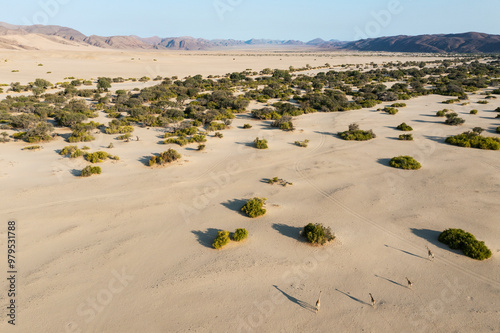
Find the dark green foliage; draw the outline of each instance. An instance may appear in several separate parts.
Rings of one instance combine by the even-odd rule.
[[[376,137],[375,132],[374,134],[372,130],[364,131],[359,129],[359,125],[355,123],[349,126],[349,130],[344,132],[339,132],[338,134],[342,139],[346,140],[365,141],[370,140]]]
[[[458,249],[462,250],[465,255],[474,259],[480,260],[484,260],[490,258],[492,254],[490,249],[488,249],[486,245],[482,241],[478,241],[475,236],[461,229],[447,229],[441,233],[438,239],[439,241],[448,245],[452,249]]]
[[[463,147],[472,148],[476,148],[490,150],[500,150],[500,139],[495,137],[483,137],[478,133],[473,131],[469,131],[458,135],[449,137],[444,141],[449,144]]]
[[[44,122],[40,122],[33,128],[29,129],[23,137],[24,140],[30,143],[36,143],[44,141],[48,141],[52,139],[51,133],[53,132],[54,128],[51,124]]]
[[[458,114],[456,113],[447,113],[446,116],[445,124],[451,125],[454,126],[463,124],[466,121],[462,118],[458,117]]]
[[[248,200],[246,204],[241,208],[242,213],[243,212],[249,217],[253,218],[264,215],[267,209],[263,208],[266,200],[268,199],[264,198],[260,198],[256,197],[255,198]]]
[[[214,137],[221,138],[223,138],[223,134],[219,132],[216,132],[214,135]]]
[[[446,113],[446,111],[442,110],[440,112],[439,110],[436,114],[436,116],[441,117],[445,117]]]
[[[478,112],[478,110],[474,109],[470,111],[470,114],[476,115]]]
[[[212,245],[213,248],[215,249],[219,249],[223,247],[229,243],[230,242],[229,231],[224,231],[226,230],[222,231],[219,231]]]
[[[37,150],[42,149],[42,147],[38,145],[33,145],[35,146],[27,146],[22,149],[24,150]]]
[[[441,103],[445,104],[449,104],[458,103],[460,102],[460,99],[453,99],[449,100],[446,100]]]
[[[239,228],[238,230],[237,228],[232,237],[233,239],[233,240],[238,242],[243,240],[247,238],[248,236],[248,231],[245,229]]]
[[[243,127],[243,129],[248,129],[252,128],[252,125],[248,124],[244,124]]]
[[[295,128],[294,127],[291,116],[285,115],[274,121],[271,125],[272,127],[276,127],[284,131],[294,131]]]
[[[109,88],[111,88],[111,84],[112,80],[111,78],[101,77],[99,77],[97,83],[97,88],[100,90],[108,91]]]
[[[395,103],[390,106],[396,108],[400,107],[404,107],[408,106],[404,103]]]
[[[496,128],[496,133],[500,133],[500,126]]]
[[[260,149],[268,149],[268,147],[267,143],[268,143],[266,139],[260,139],[257,137],[254,141],[255,148]]]
[[[489,102],[485,100],[481,100],[476,103],[480,104],[488,104]]]
[[[400,157],[395,157],[390,160],[389,165],[395,168],[398,168],[408,170],[417,170],[421,168],[421,164],[412,157],[410,156],[398,156]]]
[[[382,110],[392,115],[394,115],[398,113],[398,109],[397,109],[393,107],[386,107]]]
[[[398,136],[399,140],[406,141],[413,141],[413,137],[412,134],[403,134]]]
[[[332,232],[330,227],[326,227],[321,224],[314,224],[310,223],[304,227],[302,234],[303,238],[304,236],[309,243],[323,245],[328,242],[333,240],[336,238]]]
[[[198,151],[201,151],[205,149],[206,147],[206,145],[204,144],[200,144],[198,147]]]
[[[158,156],[152,156],[149,161],[149,166],[159,165],[163,165],[174,162],[182,157],[178,152],[173,149],[169,149],[168,151],[162,153]]]
[[[403,122],[403,123],[397,126],[397,130],[398,129],[402,131],[412,131],[413,129],[412,127]]]
[[[81,171],[80,177],[87,177],[91,176],[95,174],[101,174],[102,171],[100,167],[98,166],[89,166],[91,165],[87,166]]]

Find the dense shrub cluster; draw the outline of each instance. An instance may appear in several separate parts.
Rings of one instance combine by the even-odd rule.
[[[159,165],[163,165],[174,162],[182,157],[178,152],[173,149],[169,149],[168,151],[162,153],[161,152],[159,156],[152,156],[149,161],[149,166]]]
[[[403,135],[399,135],[398,139],[404,141],[413,141],[413,135],[411,134],[401,134]]]
[[[412,127],[403,122],[403,123],[397,126],[397,130],[398,129],[402,131],[412,131],[413,129]]]
[[[476,148],[490,150],[500,150],[500,139],[495,137],[484,137],[480,135],[477,131],[468,131],[461,134],[455,136],[451,136],[446,139],[445,142],[454,145],[462,147],[472,148]]]
[[[246,229],[240,228],[238,230],[237,228],[232,237],[233,239],[233,240],[238,242],[243,240],[247,238],[248,238],[248,232]]]
[[[89,166],[91,165],[87,166],[81,171],[80,177],[87,177],[91,176],[95,174],[101,174],[102,171],[100,167],[98,166]]]
[[[398,156],[400,157],[395,157],[390,160],[389,165],[395,168],[398,168],[408,170],[417,170],[421,168],[421,164],[412,157],[410,156]]]
[[[271,126],[274,127],[276,127],[284,131],[294,131],[294,129],[295,129],[292,121],[292,117],[287,115],[285,115],[281,117],[272,122]]]
[[[397,109],[393,107],[386,107],[382,110],[392,115],[394,115],[398,113],[398,109]]]
[[[256,197],[255,198],[248,200],[246,204],[241,208],[242,213],[243,212],[249,217],[253,218],[264,215],[267,209],[263,208],[266,200],[268,199],[264,198],[260,198]]]
[[[219,231],[212,245],[213,248],[215,249],[219,249],[226,245],[230,242],[229,231],[228,231],[222,230],[224,231]]]
[[[447,229],[441,233],[438,239],[441,242],[447,244],[450,248],[454,249],[458,249],[462,250],[465,255],[478,260],[482,260],[490,258],[492,254],[490,248],[489,250],[483,241],[478,241],[475,236],[461,229]]]
[[[305,237],[307,241],[313,244],[317,244],[322,245],[335,239],[335,235],[332,232],[330,227],[326,227],[321,224],[316,224],[310,223],[305,226],[302,232],[302,236]]]
[[[458,114],[453,112],[454,113],[449,113],[445,115],[447,119],[445,120],[445,124],[454,126],[463,124],[466,121],[462,118],[458,117]]]

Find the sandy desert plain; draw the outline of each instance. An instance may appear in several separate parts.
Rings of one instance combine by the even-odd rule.
[[[403,101],[408,105],[393,116],[376,110],[393,103],[344,112],[319,112],[294,117],[295,131],[289,133],[269,126],[270,122],[253,119],[250,111],[266,105],[252,101],[246,112],[237,114],[221,140],[208,135],[205,150],[199,152],[195,146],[159,145],[164,128],[135,127],[132,142],[117,141],[116,136],[98,132],[94,141],[76,144],[117,154],[121,160],[102,162],[103,174],[84,179],[76,175],[89,162],[60,156],[57,152],[68,144],[60,135],[36,151],[21,150],[30,144],[19,140],[0,144],[0,242],[2,250],[1,313],[0,332],[461,332],[500,332],[500,227],[499,222],[500,152],[450,146],[443,139],[480,125],[488,136],[498,137],[494,129],[500,125],[493,110],[500,106],[500,99],[489,100],[489,104],[476,103],[485,97],[478,93],[469,95],[469,106],[441,104],[446,96],[428,95]],[[239,71],[330,63],[334,70],[340,65],[440,59],[398,54],[295,54],[258,56],[235,51],[202,55],[195,52],[107,51],[66,49],[47,51],[0,51],[0,83],[28,82],[41,77],[54,83],[70,76],[87,79],[103,76],[116,77],[216,75]],[[486,261],[473,260],[437,241],[438,234],[448,228],[462,228],[484,241],[494,254]],[[17,223],[17,315],[15,328],[7,323],[6,239],[9,220]],[[299,238],[299,231],[309,222],[331,226],[337,238],[325,247],[310,246]],[[234,231],[237,227],[249,230],[249,238],[241,243],[232,242],[220,251],[210,247],[218,230]],[[354,122],[377,133],[377,138],[366,142],[344,141],[335,134]],[[238,212],[244,201],[254,197],[267,197],[267,215],[253,220]],[[170,147],[182,154],[182,160],[161,168],[149,168],[144,161],[152,155]],[[418,171],[397,170],[388,166],[388,159],[401,155],[412,155],[424,166]],[[435,112],[450,107],[467,121],[461,126],[446,126]],[[403,122],[413,127],[414,142],[399,141],[396,126]],[[112,90],[139,88],[159,82],[113,84]],[[266,184],[265,179],[276,176],[294,183],[286,187]],[[250,145],[256,137],[268,139],[269,149],[259,150]],[[310,140],[308,148],[294,146],[295,140]],[[321,310],[315,314],[314,305],[321,290]],[[104,111],[94,121],[109,123]],[[436,259],[428,260],[426,245],[432,249]],[[373,308],[368,294],[373,294],[376,303]],[[408,289],[405,276],[414,283]],[[468,114],[471,109],[478,109],[478,115]],[[63,135],[72,131],[57,129]],[[241,129],[248,122],[252,129]]]

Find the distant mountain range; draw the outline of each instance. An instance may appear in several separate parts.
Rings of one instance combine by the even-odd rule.
[[[0,49],[40,49],[28,43],[30,39],[14,38],[25,36],[38,36],[49,40],[54,43],[110,49],[147,49],[170,50],[199,50],[256,47],[302,48],[306,49],[327,50],[374,51],[397,52],[442,53],[500,53],[500,35],[493,35],[473,32],[458,34],[443,34],[412,36],[400,36],[375,38],[349,42],[345,42],[333,39],[326,41],[319,38],[306,42],[295,40],[250,39],[246,41],[229,39],[219,39],[211,40],[189,37],[174,37],[162,38],[157,36],[146,38],[135,36],[116,36],[104,37],[95,35],[87,36],[76,30],[67,27],[38,25],[26,26],[19,26],[0,22]]]

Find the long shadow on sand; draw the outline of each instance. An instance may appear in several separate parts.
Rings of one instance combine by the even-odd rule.
[[[278,224],[276,223],[272,225],[272,228],[277,231],[282,235],[296,240],[299,240],[300,236],[300,231],[301,233],[302,228],[298,227],[294,227],[283,224]]]
[[[234,200],[229,200],[220,204],[227,208],[236,212],[238,212],[243,215],[246,215],[241,212],[241,208],[246,204],[247,200],[237,199],[232,199]]]
[[[410,252],[396,248],[392,246],[385,244],[386,247],[391,248],[406,254],[419,258],[426,260],[428,259],[428,258],[420,256]]]
[[[218,229],[210,228],[205,231],[197,230],[198,231],[194,230],[191,232],[196,236],[199,243],[204,246],[208,248],[212,248],[212,244],[217,235],[218,232],[222,230]]]
[[[422,229],[410,228],[411,232],[417,236],[426,240],[430,243],[437,247],[442,249],[451,250],[448,246],[440,242],[439,241],[438,239],[441,232],[439,231],[427,229]],[[461,251],[455,251],[458,253]]]
[[[389,158],[381,158],[377,160],[378,163],[384,166],[390,167],[389,162],[392,160]]]
[[[391,283],[407,289],[410,289],[407,286],[392,280],[378,275],[376,273],[374,276],[381,279],[385,280]]]
[[[288,300],[292,302],[309,311],[314,312],[316,311],[316,308],[310,304],[301,300],[298,299],[288,294],[281,290],[278,286],[274,285],[273,285],[276,289],[282,293]]]
[[[337,292],[341,293],[353,300],[360,303],[364,305],[372,305],[359,299],[344,292],[337,289],[334,290],[339,291]]]

